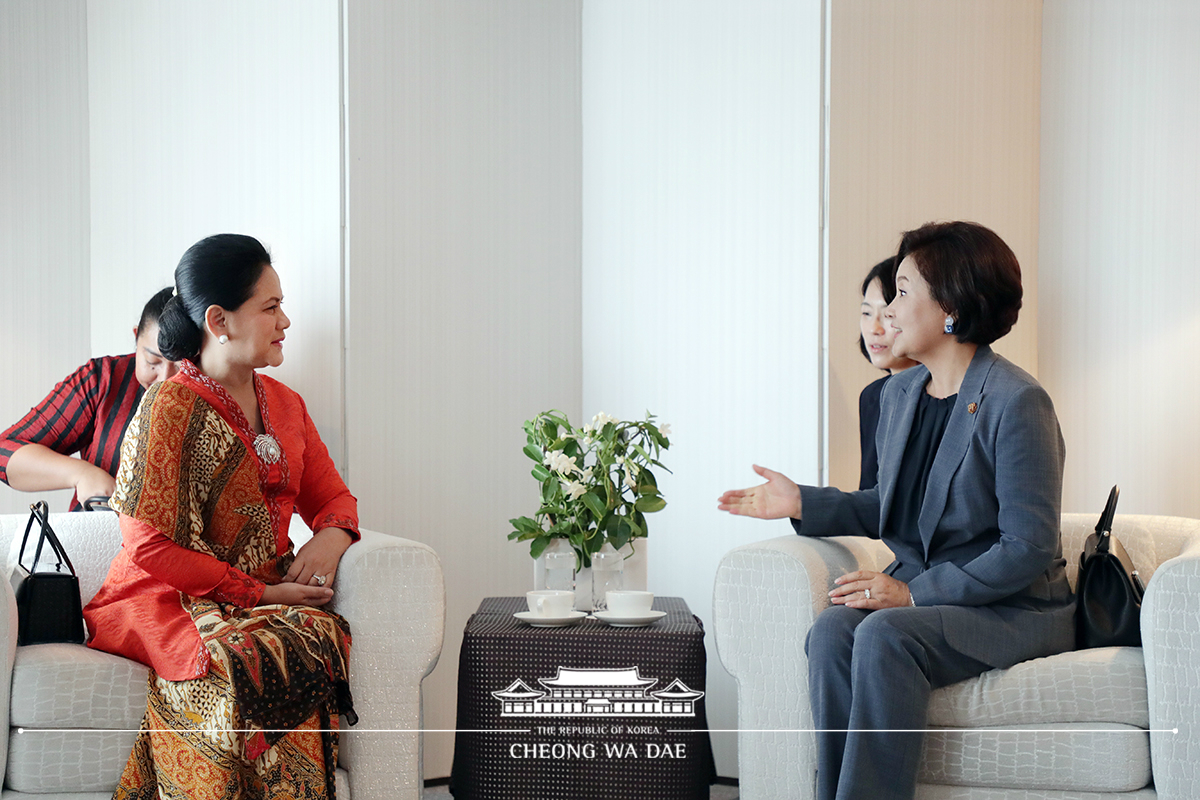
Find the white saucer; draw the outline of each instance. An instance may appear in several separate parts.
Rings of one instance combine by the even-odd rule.
[[[564,616],[551,616],[538,614],[528,611],[514,613],[516,618],[535,627],[561,627],[574,624],[588,615],[584,611],[570,611]]]
[[[618,615],[609,611],[597,611],[592,615],[613,627],[644,627],[665,617],[667,612],[652,610],[643,615],[628,616],[624,615]]]

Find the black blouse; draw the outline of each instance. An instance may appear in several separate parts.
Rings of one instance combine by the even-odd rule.
[[[955,402],[957,394],[943,399],[934,398],[922,390],[917,406],[904,453],[887,522],[887,528],[896,536],[910,542],[920,543],[918,521],[927,486],[928,478]]]

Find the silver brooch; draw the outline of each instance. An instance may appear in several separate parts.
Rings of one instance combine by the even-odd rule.
[[[259,434],[254,441],[254,449],[261,460],[269,464],[279,463],[282,453],[281,449],[277,441],[273,436],[266,434]]]

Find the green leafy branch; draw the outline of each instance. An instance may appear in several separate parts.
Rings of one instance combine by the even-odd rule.
[[[648,535],[645,515],[662,510],[666,506],[652,468],[671,471],[658,460],[662,451],[669,449],[669,425],[656,425],[654,415],[647,413],[644,421],[619,421],[601,412],[580,429],[573,428],[563,411],[549,410],[524,423],[527,442],[522,451],[535,463],[530,473],[539,484],[541,504],[533,517],[523,516],[511,520],[510,540],[530,541],[530,555],[537,559],[554,538],[567,538],[577,555],[577,567],[590,567],[591,556],[607,542],[617,549]]]

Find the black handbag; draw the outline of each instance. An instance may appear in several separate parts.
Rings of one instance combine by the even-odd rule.
[[[18,559],[10,577],[18,609],[18,644],[23,645],[50,643],[84,643],[85,637],[79,582],[69,558],[49,523],[48,506],[43,500],[31,505],[31,513],[22,542]],[[41,525],[32,568],[27,570],[22,563],[30,532],[36,521]],[[36,571],[47,541],[57,560],[54,572]]]
[[[1110,531],[1119,494],[1119,488],[1114,485],[1094,533],[1087,538],[1081,558],[1077,587],[1076,629],[1078,649],[1112,646],[1141,647],[1140,608],[1145,589],[1137,570],[1125,549]]]

